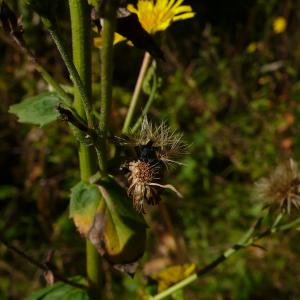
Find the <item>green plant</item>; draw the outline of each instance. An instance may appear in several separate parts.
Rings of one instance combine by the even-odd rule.
[[[69,294],[73,297],[84,298],[101,299],[102,286],[98,253],[102,253],[107,260],[116,267],[128,273],[135,273],[135,262],[144,253],[146,236],[146,226],[143,216],[135,211],[128,199],[125,190],[118,185],[109,170],[109,142],[115,138],[110,135],[109,123],[112,95],[113,45],[116,17],[117,1],[110,1],[105,5],[101,59],[101,112],[94,112],[95,105],[91,102],[91,76],[90,21],[87,3],[82,0],[70,0],[73,58],[72,60],[64,41],[60,35],[53,11],[55,2],[46,10],[43,2],[30,1],[31,6],[38,12],[58,49],[64,61],[74,85],[72,95],[68,94],[45,70],[27,47],[22,37],[22,31],[13,17],[4,13],[8,8],[2,8],[2,18],[8,18],[7,30],[34,62],[37,69],[53,88],[54,92],[40,94],[11,107],[10,111],[18,115],[21,122],[43,125],[62,117],[69,123],[79,144],[79,153],[81,181],[72,188],[71,197],[71,215],[80,233],[86,237],[87,282],[83,278],[66,279],[57,274],[47,265],[39,265],[31,259],[32,262],[46,272],[46,278],[51,282],[53,277],[62,280],[71,287],[58,283],[33,295],[30,299],[47,299],[47,297],[58,297],[64,294]],[[283,214],[272,214],[269,221],[267,216],[259,217],[257,221],[237,243],[212,262],[165,290],[155,295],[147,295],[149,299],[163,299],[179,291],[184,287],[210,271],[241,249],[252,246],[259,247],[256,242],[263,237],[299,226],[299,219],[282,224]],[[130,128],[136,133],[153,102],[159,85],[155,61],[150,66],[151,58],[146,52],[133,97],[123,127],[123,133],[128,133]],[[134,125],[133,121],[137,108],[137,102],[144,82],[145,92],[148,88],[149,100]],[[218,66],[218,72],[226,74],[226,63]],[[230,90],[225,83],[220,92],[226,94]],[[199,81],[206,80],[208,75],[199,74]],[[211,107],[216,106],[215,100],[211,94]],[[8,245],[13,252],[19,250]],[[204,133],[199,139],[205,139]],[[90,294],[86,293],[84,289],[88,289]],[[235,97],[234,92],[230,96]],[[97,156],[97,167],[95,162]],[[54,110],[59,105],[58,110]],[[267,220],[266,224],[261,224]]]

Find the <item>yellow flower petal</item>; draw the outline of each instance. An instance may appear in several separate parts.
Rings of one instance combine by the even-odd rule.
[[[188,5],[181,5],[185,1],[183,0],[138,0],[137,5],[128,4],[127,9],[132,13],[137,15],[142,26],[148,33],[153,34],[159,31],[164,31],[174,22],[191,18],[195,16],[195,14],[192,10],[192,7]],[[115,32],[114,45],[127,39],[126,38]],[[102,40],[101,36],[94,38],[94,46],[98,48],[102,48]]]
[[[280,16],[280,17],[275,18],[275,20],[273,22],[273,31],[277,34],[279,34],[285,31],[287,26],[287,22],[285,18]]]
[[[188,13],[182,14],[178,16],[173,18],[173,21],[185,20],[186,19],[192,18],[196,15],[195,14],[194,12],[192,12]]]
[[[138,12],[136,8],[133,6],[135,5],[129,4],[128,3],[127,8],[128,10],[133,13],[137,14]]]
[[[126,40],[126,38],[121,35],[117,33],[115,33],[114,38],[114,45],[118,43],[122,42]],[[94,47],[98,48],[102,48],[102,38],[100,35],[99,37],[95,37],[93,41],[94,43]]]
[[[131,12],[136,13],[144,29],[148,32],[152,34],[157,33],[155,32],[166,30],[170,26],[172,22],[183,20],[194,17],[195,13],[192,11],[192,7],[188,5],[181,5],[185,0],[138,0],[136,8],[130,4],[127,7]]]
[[[178,8],[174,9],[174,12],[177,14],[179,14],[187,12],[192,12],[192,10],[191,6],[183,5],[185,6],[176,7]]]

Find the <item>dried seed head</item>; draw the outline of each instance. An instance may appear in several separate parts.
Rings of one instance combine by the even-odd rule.
[[[266,201],[274,208],[278,208],[284,213],[290,214],[292,208],[300,209],[300,173],[297,164],[294,160],[290,159],[276,168],[273,174],[272,174],[267,178],[263,178],[256,183],[255,196],[262,200]]]
[[[144,146],[148,144],[148,143],[152,143],[152,145],[156,150],[157,159],[163,162],[167,166],[173,164],[181,164],[175,160],[187,152],[187,147],[186,143],[182,139],[182,134],[180,134],[168,127],[164,121],[158,126],[153,125],[152,123],[148,121],[146,116],[143,120],[139,133],[133,135],[132,138],[134,144],[138,146]]]
[[[187,148],[185,143],[181,140],[183,136],[173,131],[163,122],[158,126],[155,126],[146,119],[148,118],[144,118],[139,133],[131,135],[131,144],[135,146],[137,157],[137,159],[128,163],[128,169],[130,173],[129,182],[128,195],[132,198],[134,207],[140,212],[145,213],[144,205],[146,203],[150,205],[155,205],[159,203],[160,199],[160,193],[163,189],[167,189],[171,190],[181,197],[180,193],[170,184],[162,185],[161,183],[165,170],[169,164],[179,163],[174,160],[179,156],[185,153]]]
[[[129,180],[130,185],[128,189],[128,195],[133,199],[133,204],[137,211],[145,213],[144,205],[145,201],[151,205],[155,205],[159,203],[160,199],[158,191],[156,187],[151,185],[151,184],[157,180],[159,180],[157,168],[149,163],[140,160],[136,161],[129,162],[129,170],[131,173],[128,180]]]

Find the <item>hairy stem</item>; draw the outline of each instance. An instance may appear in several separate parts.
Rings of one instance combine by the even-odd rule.
[[[122,131],[124,134],[128,133],[133,118],[135,113],[139,98],[142,89],[142,85],[149,65],[151,60],[151,56],[147,51],[144,56],[143,60],[136,84],[132,98],[130,104],[125,120]]]
[[[117,0],[110,0],[105,3],[104,10],[104,14],[103,33],[102,35],[103,39],[103,44],[101,54],[101,108],[100,119],[101,145],[100,151],[97,153],[100,161],[102,172],[105,172],[106,168],[107,154],[107,144],[108,120],[110,113],[112,98],[112,90],[113,68],[113,45],[114,35],[116,23],[116,13],[118,2]]]
[[[81,63],[75,66],[68,52],[65,44],[63,40],[57,30],[56,25],[52,24],[48,29],[49,32],[58,49],[67,68],[70,74],[70,76],[80,96],[81,102],[82,107],[85,113],[84,118],[88,121],[89,127],[94,128],[92,115],[91,112],[91,107],[90,98],[87,92],[87,85],[83,83],[84,78],[81,78],[80,73],[79,67],[82,67]],[[72,12],[73,2],[76,3],[75,7],[79,7],[78,3],[85,3],[85,1],[69,1],[70,6],[71,18],[75,19],[74,18],[74,14]],[[78,26],[75,26],[74,31],[73,30],[74,25],[72,22],[72,39],[76,37],[79,41],[79,36],[75,35],[79,33]],[[78,48],[90,47],[90,45],[79,44]],[[86,77],[86,71],[81,74],[81,75]],[[86,53],[81,57],[85,60]],[[83,31],[86,26],[82,23],[83,28],[82,29]],[[78,17],[83,16],[82,14],[79,14]],[[86,41],[84,43],[91,43]],[[74,49],[73,51],[73,57],[74,55]],[[89,66],[86,67],[89,69]],[[81,38],[82,44],[83,42]],[[73,58],[77,59],[76,57]]]
[[[272,226],[266,230],[252,237],[253,232],[256,226],[251,227],[237,243],[222,254],[210,263],[203,268],[199,270],[194,274],[191,275],[183,280],[151,298],[151,300],[158,300],[163,299],[171,295],[178,290],[183,288],[191,283],[195,281],[201,276],[209,272],[214,269],[234,254],[235,254],[240,250],[253,245],[254,242],[271,235],[275,233],[284,232],[300,226],[300,217],[289,223],[276,227]],[[280,217],[275,221],[278,225]]]
[[[91,104],[89,101],[91,94],[91,67],[90,16],[87,3],[85,0],[69,0],[70,13],[71,17],[72,40],[73,52],[73,64],[70,60],[67,53],[64,49],[64,47],[60,47],[62,54],[67,65],[70,73],[74,80],[75,85],[74,96],[74,106],[79,116],[87,119],[91,124]],[[101,290],[100,263],[99,255],[96,250],[88,240],[86,243],[86,266],[87,276],[95,299],[101,299]],[[94,172],[95,168],[92,161],[92,156],[91,149],[80,143],[79,150],[79,157],[81,177],[82,181],[88,181]],[[60,41],[59,37],[54,39]]]

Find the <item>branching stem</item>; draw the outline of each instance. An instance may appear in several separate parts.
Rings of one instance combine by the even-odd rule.
[[[92,117],[90,100],[86,90],[87,86],[85,86],[68,52],[64,42],[59,33],[55,25],[49,27],[48,30],[59,51],[66,66],[70,74],[71,79],[76,87],[80,95],[82,103],[83,108],[85,112],[85,118],[87,119],[89,127],[94,128],[93,119]],[[80,2],[84,2],[82,1],[75,1],[73,3]],[[84,43],[87,43],[87,41],[80,41]],[[81,48],[84,45],[80,45]],[[74,24],[72,21],[72,26]],[[83,24],[81,25],[86,27]],[[70,8],[72,7],[70,4]],[[75,32],[78,33],[78,31]]]
[[[0,239],[0,242],[6,246],[8,250],[9,250],[16,254],[25,260],[29,263],[45,272],[52,272],[54,278],[65,283],[75,287],[83,289],[87,289],[88,287],[84,285],[70,280],[66,278],[57,272],[51,269],[49,265],[40,262],[36,260],[27,254],[16,247],[5,242],[4,240]]]
[[[151,300],[160,300],[165,298],[171,295],[176,291],[181,289],[195,281],[201,276],[209,272],[214,269],[222,263],[231,256],[236,253],[240,250],[253,245],[257,241],[263,238],[271,235],[275,233],[283,232],[300,226],[300,217],[289,223],[281,225],[278,225],[282,217],[280,214],[273,224],[266,230],[253,236],[252,235],[254,231],[256,226],[251,227],[239,241],[233,246],[227,250],[222,254],[206,266],[178,283],[170,287],[164,291],[152,297]],[[275,222],[278,224],[274,226]]]

